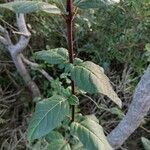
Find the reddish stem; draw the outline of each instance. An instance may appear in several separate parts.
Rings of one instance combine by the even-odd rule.
[[[69,58],[69,62],[73,64],[74,60],[74,56],[73,45],[73,5],[72,0],[67,0],[67,6],[66,10],[68,14],[66,17],[67,29],[67,38],[68,46]],[[71,82],[72,94],[75,95],[75,84],[73,80]],[[72,106],[72,122],[74,121],[75,115],[75,106]]]

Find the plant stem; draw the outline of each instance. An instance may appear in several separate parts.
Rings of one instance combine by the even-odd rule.
[[[74,56],[73,45],[73,4],[72,0],[67,0],[67,6],[66,10],[68,14],[67,14],[66,18],[67,28],[67,38],[68,46],[69,58],[69,62],[73,64],[74,60]],[[75,84],[73,80],[71,82],[72,94],[75,95]],[[72,106],[72,122],[74,121],[75,115],[75,106]]]

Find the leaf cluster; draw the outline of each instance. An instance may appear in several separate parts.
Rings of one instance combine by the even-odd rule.
[[[102,128],[96,120],[88,117],[77,114],[75,116],[75,120],[72,122],[70,118],[70,105],[79,105],[79,100],[77,96],[72,94],[69,90],[64,88],[60,85],[59,89],[52,97],[41,100],[36,103],[35,111],[33,115],[30,123],[28,129],[28,140],[31,142],[37,139],[45,137],[45,138],[49,143],[47,149],[58,149],[67,150],[74,149],[101,150],[111,150],[111,147],[107,141]],[[72,64],[69,63],[69,58],[68,50],[64,48],[56,48],[54,49],[44,50],[35,53],[35,59],[46,63],[52,65],[58,65],[69,77],[74,82],[78,89],[92,94],[96,93],[100,93],[105,95],[108,97],[120,107],[122,106],[122,102],[113,89],[108,78],[105,74],[103,68],[90,61],[83,61],[82,59],[76,58],[74,59],[74,63]],[[61,10],[62,8],[57,0],[55,4],[49,4],[44,2],[30,1],[17,1],[4,4],[0,4],[0,7],[8,9],[17,13],[23,13],[25,14],[33,12],[42,11],[52,14],[67,15],[65,10]],[[74,7],[77,7],[81,9],[87,9],[96,8],[102,5],[104,2],[97,0],[92,1],[88,0],[74,0]],[[63,1],[61,1],[61,5],[64,6],[65,5]],[[59,133],[54,131],[58,129]],[[76,89],[76,94],[78,94],[77,91]]]

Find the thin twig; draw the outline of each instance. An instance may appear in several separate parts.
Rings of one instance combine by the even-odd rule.
[[[141,125],[140,128],[141,128],[147,132],[148,133],[150,133],[150,130],[147,129]]]
[[[88,95],[82,94],[81,95],[87,98],[95,104],[98,109],[102,109],[106,111],[110,112],[110,109],[105,108],[98,105],[95,101],[96,100],[94,100],[90,97]]]
[[[41,68],[39,64],[35,63],[32,62],[27,59],[22,55],[21,55],[23,62],[30,66],[31,68],[35,68],[34,69],[39,71],[47,80],[51,82],[53,79],[45,70]]]

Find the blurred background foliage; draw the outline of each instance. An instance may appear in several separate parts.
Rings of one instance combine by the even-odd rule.
[[[100,122],[105,129],[106,133],[110,132],[117,124],[126,112],[130,103],[135,87],[144,71],[149,64],[150,56],[150,0],[121,0],[120,2],[109,5],[102,5],[99,9],[79,10],[74,22],[74,43],[75,55],[83,59],[92,61],[98,64],[104,68],[106,73],[109,77],[115,90],[123,101],[123,110],[120,110],[102,96],[92,95],[92,99],[96,102],[99,108],[91,101],[89,101],[89,97],[81,96],[81,104],[80,108],[83,113],[88,114],[92,112],[96,114],[100,120]],[[4,47],[0,44],[0,124],[0,141],[1,149],[23,149],[27,148],[30,149],[25,138],[27,123],[30,117],[32,106],[31,97],[25,87],[22,80],[16,71],[9,55],[4,51]],[[28,49],[24,52],[27,57],[34,61],[33,53],[37,51],[49,48],[66,47],[66,25],[62,16],[50,16],[44,13],[35,13],[26,16],[27,24],[32,35]],[[70,82],[66,75],[62,74],[60,79],[57,78],[62,73],[54,67],[43,64],[43,66],[56,80],[50,83],[34,70],[30,70],[33,78],[39,86],[44,97],[49,97],[61,84],[65,85]],[[129,139],[123,146],[124,147],[129,150],[134,150],[132,149],[141,150],[143,147],[140,138],[145,137],[150,138],[150,114],[148,114],[140,127]],[[13,32],[16,28],[15,15],[8,11],[1,11],[0,18],[0,23],[9,30],[11,37],[14,41],[18,38]],[[1,0],[0,3],[5,2]]]

